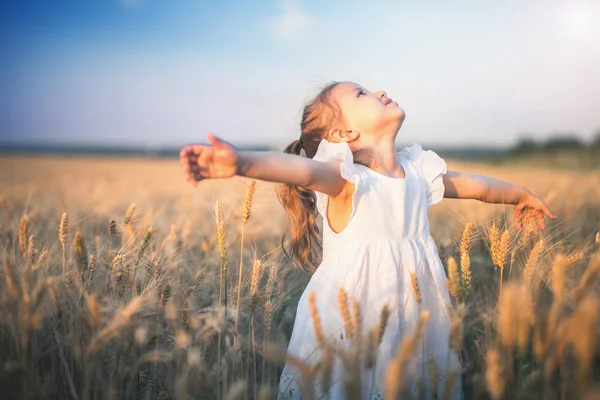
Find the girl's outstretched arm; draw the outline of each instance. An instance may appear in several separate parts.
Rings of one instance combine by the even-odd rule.
[[[211,134],[207,134],[210,145],[197,144],[185,146],[180,153],[180,158],[187,181],[196,187],[198,182],[204,179],[226,178],[238,175],[256,179],[287,184],[321,192],[333,197],[340,195],[349,183],[341,177],[339,162],[325,163],[294,155],[277,152],[238,151],[235,147]]]
[[[510,204],[515,205],[515,220],[517,228],[521,230],[524,222],[537,221],[541,229],[545,229],[544,216],[552,220],[557,219],[550,211],[543,201],[524,188],[492,178],[484,176],[449,170],[443,177],[445,189],[444,197],[448,198],[463,199],[473,199],[488,203],[493,203]],[[537,233],[537,227],[534,223],[534,229]]]

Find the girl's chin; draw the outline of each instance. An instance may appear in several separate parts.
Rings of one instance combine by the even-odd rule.
[[[398,107],[396,108],[398,109],[394,110],[394,119],[399,121],[400,122],[404,121],[406,114],[402,108]]]

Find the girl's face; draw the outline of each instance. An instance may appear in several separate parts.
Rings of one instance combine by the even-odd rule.
[[[342,115],[342,121],[347,129],[358,133],[362,136],[375,134],[379,136],[386,135],[391,135],[395,136],[400,128],[405,117],[404,110],[395,102],[383,91],[371,92],[359,85],[351,82],[345,82],[337,85],[333,90],[332,94],[336,100]]]

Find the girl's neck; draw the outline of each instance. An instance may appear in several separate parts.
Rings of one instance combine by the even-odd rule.
[[[366,148],[365,151],[368,155],[369,158],[368,167],[384,175],[396,178],[405,178],[405,172],[402,166],[398,161],[396,154],[395,143],[395,139],[382,139],[375,144]]]

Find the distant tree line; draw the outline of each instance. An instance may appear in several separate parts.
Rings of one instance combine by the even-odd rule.
[[[600,150],[600,129],[590,142],[585,142],[576,134],[563,134],[555,135],[544,141],[535,140],[529,137],[525,136],[514,146],[509,151],[509,153],[515,155],[527,153],[567,150],[580,150],[585,149],[594,150]]]

